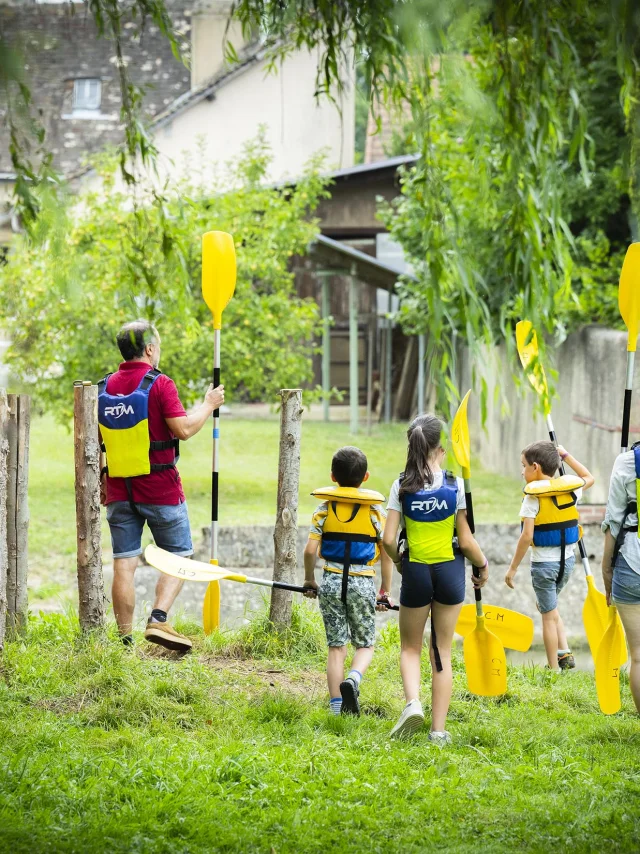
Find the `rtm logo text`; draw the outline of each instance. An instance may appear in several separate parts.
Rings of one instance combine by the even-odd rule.
[[[122,403],[112,407],[105,407],[105,416],[112,416],[115,418],[119,418],[124,415],[134,414],[134,410],[132,405],[126,405]]]
[[[411,503],[411,511],[420,511],[428,514],[434,510],[438,510],[447,509],[448,506],[446,500],[439,501],[435,498],[431,498],[423,501],[415,501]]]

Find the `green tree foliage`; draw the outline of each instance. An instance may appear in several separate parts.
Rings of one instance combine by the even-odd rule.
[[[611,322],[621,251],[630,240],[627,160],[632,143],[625,133],[624,103],[611,95],[622,88],[619,47],[613,39],[608,3],[504,3],[466,4],[458,10],[455,2],[440,10],[440,26],[416,23],[407,36],[413,58],[408,94],[413,114],[403,144],[422,153],[417,166],[404,174],[401,197],[383,209],[384,220],[411,260],[418,280],[402,284],[402,321],[406,331],[428,331],[431,373],[448,381],[437,383],[441,392],[453,395],[457,342],[462,339],[472,348],[475,365],[482,365],[483,346],[505,339],[513,351],[513,322],[528,316],[537,327],[561,335],[584,320]]]
[[[181,179],[170,192],[154,196],[162,202],[132,211],[130,191],[120,188],[113,160],[97,165],[102,187],[77,199],[51,227],[46,249],[27,235],[18,240],[0,278],[0,316],[6,316],[9,335],[14,340],[5,358],[21,381],[31,386],[36,397],[62,417],[68,416],[74,379],[97,379],[116,368],[120,357],[114,342],[118,327],[128,320],[140,316],[156,322],[162,339],[162,368],[175,379],[186,404],[201,395],[211,378],[213,354],[212,318],[201,296],[201,235],[210,229],[232,232],[238,248],[238,280],[234,298],[225,310],[222,352],[225,385],[229,392],[245,399],[264,399],[280,388],[310,379],[314,329],[318,309],[313,301],[296,298],[290,266],[291,256],[303,252],[317,233],[317,222],[310,216],[325,190],[314,163],[300,182],[285,193],[263,187],[271,156],[262,138],[249,145],[238,163],[230,166],[216,180],[198,172],[197,163],[185,167],[194,177]]]

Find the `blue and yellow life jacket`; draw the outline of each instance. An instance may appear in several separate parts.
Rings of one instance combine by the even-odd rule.
[[[560,569],[557,581],[561,580],[564,574],[565,562],[565,546],[577,543],[582,536],[577,505],[577,490],[584,486],[585,481],[580,476],[567,474],[547,481],[533,481],[525,485],[524,494],[536,497],[539,501],[539,511],[534,520],[533,545],[539,547],[561,547]]]
[[[409,554],[408,559],[413,563],[432,564],[454,560],[454,542],[458,489],[456,477],[449,471],[444,471],[442,484],[438,489],[432,490],[421,489],[417,492],[403,494],[401,502]]]
[[[132,501],[130,478],[141,476],[175,467],[179,454],[179,443],[177,439],[162,441],[151,441],[149,436],[148,407],[150,390],[161,372],[154,369],[147,372],[136,389],[128,395],[112,395],[107,392],[107,384],[111,374],[104,377],[98,385],[98,419],[103,442],[102,449],[107,454],[108,474],[112,477],[120,477],[125,479],[130,498]],[[172,448],[175,452],[174,460],[170,463],[155,464],[150,462],[150,451],[168,450]]]
[[[375,576],[374,565],[380,557],[379,535],[371,519],[370,507],[385,501],[384,495],[372,490],[338,486],[321,488],[313,491],[312,495],[327,502],[327,515],[322,530],[320,554],[325,561],[330,561],[343,565],[341,570],[326,566],[326,571],[342,573],[342,601],[346,603],[346,595],[349,575],[356,575],[350,571],[352,565],[371,566],[371,570],[363,570],[356,574],[363,576]]]

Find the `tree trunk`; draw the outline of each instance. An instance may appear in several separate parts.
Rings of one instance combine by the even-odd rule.
[[[408,420],[410,416],[413,397],[416,386],[418,366],[418,353],[417,336],[413,335],[408,337],[400,380],[396,397],[394,413],[394,420]]]
[[[26,629],[28,618],[27,581],[28,575],[28,530],[29,520],[28,495],[29,430],[30,426],[30,398],[26,395],[9,394],[7,398],[9,410],[8,436],[8,472],[6,513],[8,565],[7,570],[7,630],[13,634],[19,634]]]
[[[277,506],[277,517],[274,532],[275,554],[273,580],[295,583],[295,575],[297,568],[297,517],[299,484],[302,401],[300,389],[280,390],[281,402],[281,417]],[[278,628],[290,627],[291,622],[291,611],[292,595],[289,591],[273,589],[271,596],[270,621]]]
[[[8,404],[4,389],[0,389],[0,654],[3,650],[6,624],[7,600],[7,581],[8,565],[6,504],[8,480],[7,464],[8,460],[8,441],[6,436],[8,424]]]
[[[105,602],[101,547],[100,496],[100,454],[98,432],[97,405],[98,386],[78,383],[74,385],[74,435],[77,542],[77,568],[79,599],[79,618],[81,630],[85,632],[103,627],[105,620]]]

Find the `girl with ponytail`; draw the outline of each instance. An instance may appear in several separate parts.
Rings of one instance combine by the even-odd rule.
[[[488,578],[488,563],[468,526],[463,481],[440,467],[446,453],[443,443],[444,423],[434,415],[419,415],[409,426],[407,460],[404,472],[391,488],[383,541],[384,548],[402,574],[399,622],[401,641],[400,665],[407,704],[391,733],[392,737],[408,736],[424,724],[424,714],[419,697],[420,681],[420,665],[424,629],[430,613],[432,622],[430,653],[432,669],[432,718],[429,739],[439,744],[449,743],[451,739],[445,727],[452,689],[451,650],[454,630],[465,596],[465,557],[480,570],[479,578],[471,577],[474,586],[483,587]]]

